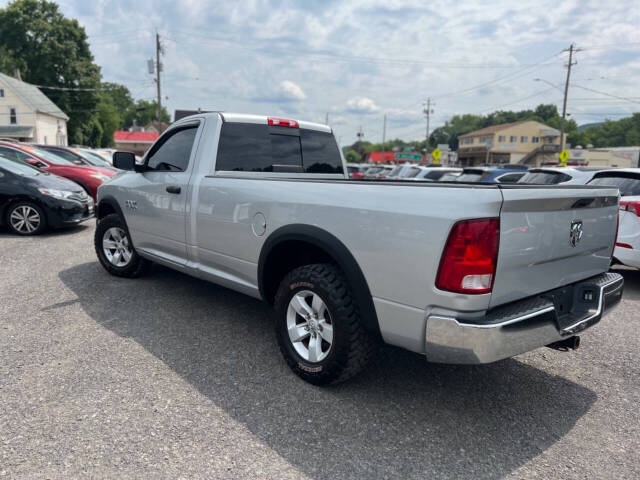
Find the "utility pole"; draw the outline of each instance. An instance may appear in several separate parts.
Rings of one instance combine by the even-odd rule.
[[[431,107],[435,105],[435,103],[432,103],[429,96],[426,102],[427,103],[423,102],[423,112],[426,118],[426,143],[425,148],[428,154],[428,149],[430,130],[430,116],[433,112],[433,109]],[[426,157],[426,152],[425,155]]]
[[[574,45],[572,43],[568,49],[569,55],[569,60],[567,66],[567,73],[564,91],[563,105],[561,123],[561,150],[564,150],[566,145],[564,132],[565,130],[565,123],[568,91],[570,80],[570,76],[572,65],[578,62],[573,62],[573,53],[579,51],[574,49]]]
[[[382,143],[382,161],[384,161],[385,157],[385,147],[386,135],[386,131],[387,115],[385,114],[383,118],[383,124]]]
[[[160,61],[160,56],[163,52],[159,34],[160,33],[156,32],[156,73],[157,95],[157,104],[156,115],[158,123],[158,129],[161,130],[161,114],[162,108],[161,91],[161,87],[160,74],[162,69],[162,65]]]

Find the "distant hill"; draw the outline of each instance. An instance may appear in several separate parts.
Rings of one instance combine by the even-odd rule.
[[[581,132],[588,129],[597,127],[601,126],[604,122],[596,122],[592,123],[585,124],[578,126],[578,132]]]

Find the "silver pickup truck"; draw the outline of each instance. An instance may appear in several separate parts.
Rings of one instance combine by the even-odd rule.
[[[173,124],[149,150],[139,165],[131,152],[114,153],[114,166],[128,171],[99,187],[95,247],[100,262],[111,275],[138,277],[154,262],[264,300],[273,306],[276,336],[284,358],[296,374],[315,385],[348,379],[362,369],[382,341],[425,355],[428,361],[454,363],[490,363],[544,346],[566,349],[578,347],[578,333],[597,323],[622,297],[623,277],[608,272],[617,229],[618,191],[612,188],[502,185],[349,180],[344,161],[329,126],[271,117],[220,113],[193,115]]]

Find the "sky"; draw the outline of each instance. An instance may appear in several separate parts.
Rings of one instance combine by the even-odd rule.
[[[578,49],[569,92],[568,114],[580,124],[620,118],[640,109],[640,0],[597,1],[481,1],[313,0],[236,1],[158,0],[60,0],[61,11],[85,27],[96,63],[102,68],[103,80],[126,84],[135,98],[154,99],[156,94],[154,79],[147,71],[147,60],[155,56],[155,32],[159,33],[164,49],[161,84],[163,101],[172,115],[175,109],[198,109],[265,114],[319,122],[329,121],[342,145],[352,144],[361,128],[366,141],[382,141],[384,114],[387,118],[386,138],[423,139],[427,128],[422,103],[429,97],[434,103],[430,124],[432,130],[456,114],[533,108],[540,103],[555,103],[561,108],[569,44],[574,43]]]

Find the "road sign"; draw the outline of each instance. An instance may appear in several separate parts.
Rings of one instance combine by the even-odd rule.
[[[394,158],[397,160],[406,160],[421,161],[422,159],[422,155],[417,154],[399,153],[395,153]]]
[[[565,149],[558,154],[559,161],[560,159],[560,164],[561,166],[565,166],[567,165],[567,161],[570,157],[570,153]]]
[[[439,164],[439,160],[442,155],[442,152],[438,147],[431,152],[431,154],[434,160],[434,163]]]

